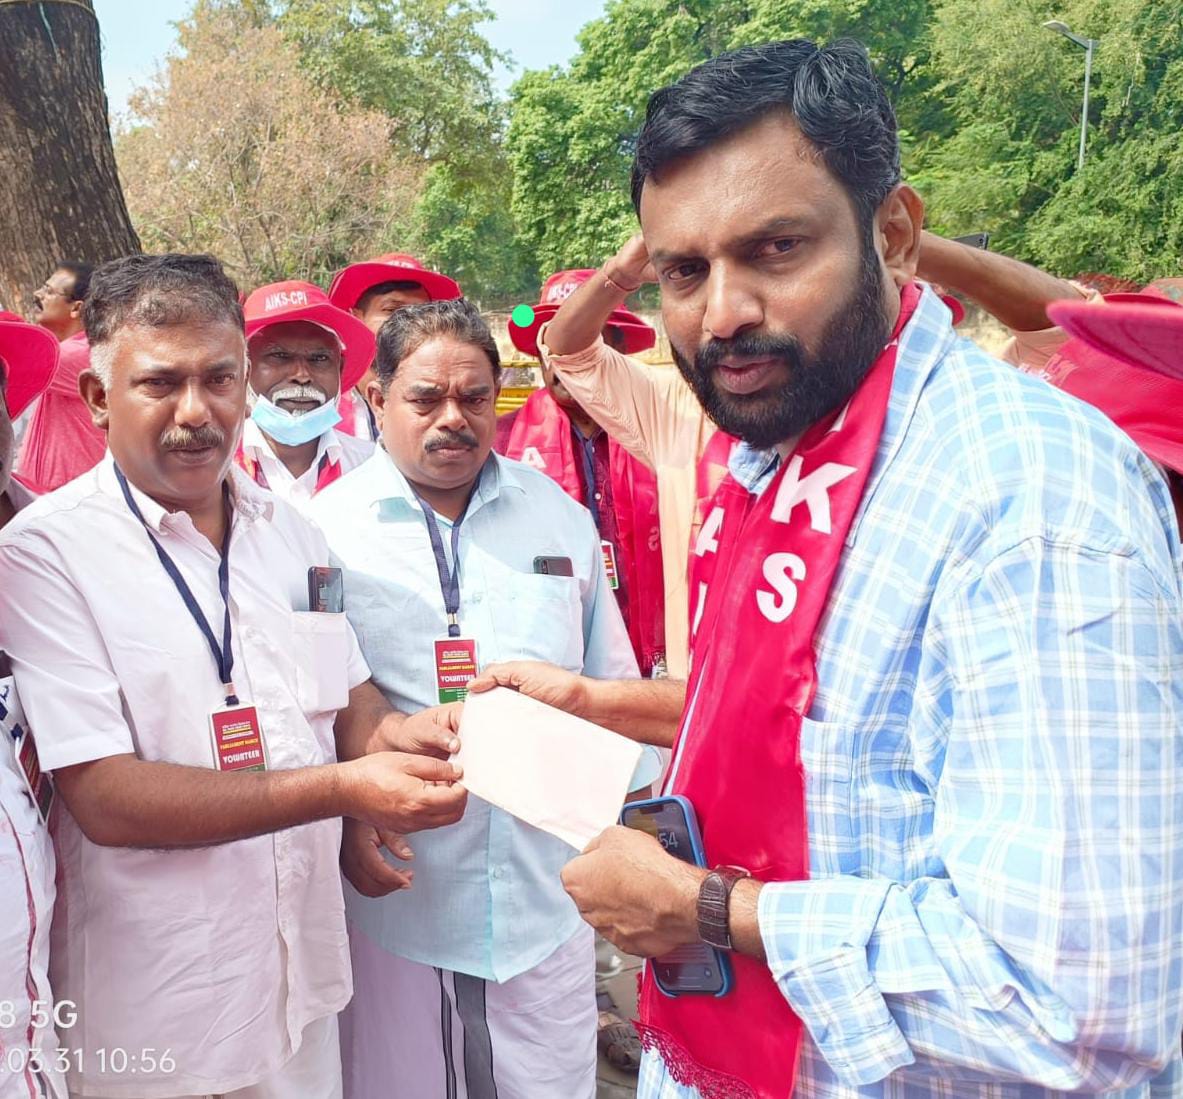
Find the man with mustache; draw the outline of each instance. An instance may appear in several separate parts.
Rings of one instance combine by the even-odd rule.
[[[604,684],[527,664],[492,670],[485,682],[505,682],[643,739],[676,741],[667,790],[690,801],[701,824],[705,866],[679,862],[644,832],[610,828],[564,870],[565,884],[587,921],[624,949],[652,958],[703,941],[728,954],[734,986],[723,996],[663,995],[647,967],[639,1011],[647,1052],[637,1092],[644,1099],[708,1096],[935,1097],[1014,1099],[1077,1093],[1149,1097],[1181,1088],[1179,972],[1183,971],[1183,737],[1183,563],[1168,490],[1149,460],[1098,412],[956,339],[947,307],[914,281],[924,209],[902,180],[894,113],[861,45],[793,40],[740,49],[707,62],[651,98],[634,160],[633,193],[678,366],[719,428],[742,439],[692,548],[691,679],[681,691],[674,683]]]
[[[93,267],[77,260],[60,262],[42,287],[33,294],[35,322],[54,335],[62,347],[58,365],[49,386],[36,403],[23,438],[18,466],[22,479],[38,494],[54,490],[94,466],[101,458],[106,445],[102,434],[94,425],[79,390],[79,377],[89,366],[89,347],[81,315]]]
[[[93,471],[30,505],[0,533],[0,647],[7,651],[44,767],[53,772],[61,799],[54,830],[59,890],[50,969],[56,996],[77,1005],[77,1022],[63,1038],[70,1093],[96,1097],[280,1099],[341,1094],[336,1018],[352,991],[338,865],[342,815],[397,834],[452,823],[462,815],[466,795],[444,757],[458,745],[439,712],[403,720],[377,693],[344,615],[308,611],[308,570],[328,564],[328,550],[315,528],[232,466],[246,403],[246,347],[237,289],[212,256],[136,255],[96,270],[85,313],[93,364],[81,383],[96,422],[108,435],[109,454]]]
[[[492,454],[501,366],[496,344],[476,309],[462,298],[410,306],[395,312],[381,328],[368,400],[381,417],[382,445],[365,464],[315,498],[310,509],[345,568],[346,607],[378,686],[392,706],[409,713],[462,696],[479,664],[515,659],[542,659],[591,676],[637,676],[629,639],[605,573],[599,539],[588,512],[542,472]],[[417,1099],[444,1099],[455,1094],[541,1099],[592,1096],[595,1087],[596,1029],[592,935],[562,890],[558,872],[574,852],[561,841],[474,797],[462,822],[418,840],[413,890],[398,892],[405,872],[384,859],[376,830],[347,824],[342,853],[356,994],[342,1021],[346,1092],[350,1099],[380,1099],[393,1091]]]
[[[366,372],[373,357],[374,338],[369,329],[352,315],[332,305],[323,291],[306,282],[290,281],[265,285],[251,293],[244,305],[248,353],[251,414],[247,420],[237,461],[256,483],[301,508],[317,492],[362,463],[373,451],[372,442],[335,430],[341,419],[336,398],[351,389]]]

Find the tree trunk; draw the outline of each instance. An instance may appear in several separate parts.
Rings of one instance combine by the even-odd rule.
[[[90,0],[46,0],[42,2],[0,3],[0,305],[26,313],[35,291],[60,260],[77,260],[96,264],[140,249],[118,181],[107,116],[107,104],[102,82],[99,28]]]

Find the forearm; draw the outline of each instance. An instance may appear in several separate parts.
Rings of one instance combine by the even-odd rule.
[[[1045,307],[1052,301],[1078,299],[1081,295],[1072,283],[1009,257],[992,253],[924,232],[917,273],[920,278],[961,293],[1015,331],[1035,331],[1052,326]]]
[[[179,848],[220,844],[346,814],[349,810],[348,785],[341,765],[328,765],[290,770],[224,772],[143,760],[122,754],[63,769],[55,775],[63,799],[89,840],[104,847]]]
[[[627,294],[607,280],[603,269],[581,285],[564,302],[547,327],[547,346],[552,354],[569,355],[585,350],[599,337],[612,311],[622,305]]]
[[[671,747],[675,739],[685,700],[686,685],[684,681],[668,679],[604,680],[584,679],[579,716],[640,742],[662,747]]]
[[[405,716],[394,709],[370,679],[351,690],[347,708],[338,712],[334,725],[338,759],[345,761],[356,759],[375,751],[384,750],[396,742],[398,728],[407,720]]]

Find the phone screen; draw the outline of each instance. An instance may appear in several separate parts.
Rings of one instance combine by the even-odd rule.
[[[341,568],[313,566],[308,571],[309,610],[314,612],[329,613],[341,613],[343,609],[343,577]]]
[[[721,995],[729,985],[728,966],[723,954],[710,945],[701,942],[682,946],[670,953],[650,960],[655,978],[661,990],[671,995],[692,994]],[[682,804],[671,798],[659,798],[649,802],[640,802],[625,806],[621,819],[624,825],[646,832],[656,837],[668,853],[694,865],[702,865],[696,853],[701,849],[697,835],[697,826],[689,820]]]

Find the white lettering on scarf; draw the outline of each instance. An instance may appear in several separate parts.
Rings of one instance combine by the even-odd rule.
[[[722,525],[724,514],[722,507],[716,506],[712,510],[703,524],[698,536],[695,546],[695,555],[701,557],[708,553],[714,553],[719,550],[718,535]]]
[[[771,514],[773,521],[789,524],[793,508],[804,501],[809,509],[811,526],[815,532],[831,534],[831,514],[828,489],[857,471],[855,467],[831,462],[824,463],[802,480],[800,474],[803,460],[800,455],[793,455],[778,491]]]
[[[761,613],[772,623],[778,624],[784,621],[792,614],[797,602],[797,588],[794,581],[801,582],[806,578],[806,563],[796,554],[785,552],[776,552],[765,558],[762,570],[765,579],[774,590],[775,594],[761,589],[756,591],[756,602]]]
[[[540,472],[546,473],[546,466],[537,447],[533,446],[528,446],[523,449],[521,461]]]

